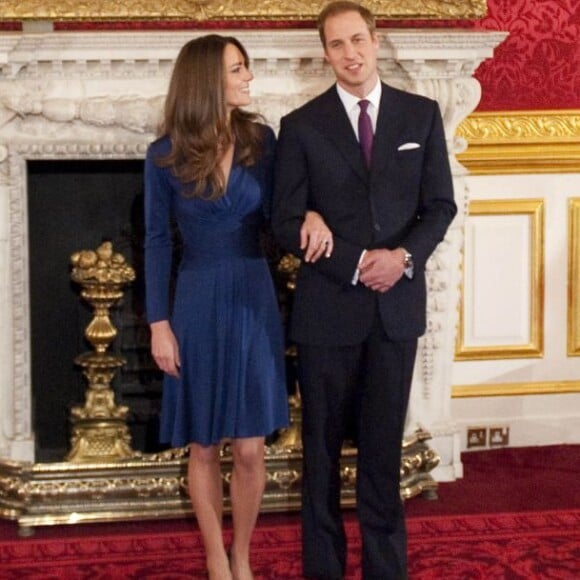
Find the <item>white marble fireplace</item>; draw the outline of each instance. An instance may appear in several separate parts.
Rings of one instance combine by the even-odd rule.
[[[34,33],[20,32],[0,34],[0,329],[0,459],[14,461],[34,461],[34,427],[32,419],[29,275],[28,271],[27,160],[118,159],[142,159],[148,143],[153,139],[173,61],[180,47],[197,32],[172,32],[130,32]],[[502,33],[455,30],[381,30],[382,45],[379,63],[383,80],[401,88],[435,98],[440,104],[446,129],[459,212],[447,236],[430,261],[427,274],[430,295],[428,306],[428,331],[420,343],[407,430],[414,431],[420,424],[433,435],[432,447],[442,458],[434,477],[445,482],[461,476],[458,433],[451,416],[451,371],[459,295],[462,231],[468,195],[464,181],[465,171],[454,156],[466,146],[453,137],[458,124],[478,105],[481,87],[471,75],[480,63],[493,55],[493,49],[506,36]],[[227,31],[242,40],[252,57],[254,105],[275,128],[281,115],[327,88],[334,78],[324,62],[316,31],[263,30],[259,31]]]

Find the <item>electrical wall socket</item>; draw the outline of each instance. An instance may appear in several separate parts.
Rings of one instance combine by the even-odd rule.
[[[509,443],[509,426],[494,426],[489,428],[489,443],[490,447],[494,447],[507,446]]]
[[[467,449],[471,448],[484,447],[487,445],[487,429],[484,427],[468,427],[467,432]]]

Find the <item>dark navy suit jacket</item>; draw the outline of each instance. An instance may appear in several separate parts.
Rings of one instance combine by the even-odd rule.
[[[424,270],[427,260],[443,237],[457,210],[454,200],[451,174],[440,110],[435,101],[393,88],[383,83],[381,100],[374,140],[371,170],[367,169],[357,140],[335,86],[283,118],[278,141],[272,220],[274,234],[285,249],[300,257],[299,234],[305,211],[312,208],[321,214],[334,235],[334,251],[330,258],[322,258],[314,264],[303,263],[300,267],[292,311],[291,338],[298,343],[333,346],[358,344],[368,335],[378,308],[385,332],[391,340],[413,340],[424,333],[426,321],[426,288]],[[363,249],[392,248],[403,247],[413,255],[415,274],[412,281],[405,276],[386,293],[373,292],[360,283],[354,287],[351,282]]]

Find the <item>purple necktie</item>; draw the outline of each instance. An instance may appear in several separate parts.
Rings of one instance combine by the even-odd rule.
[[[366,162],[367,168],[370,168],[371,163],[373,139],[373,131],[371,119],[367,111],[368,105],[370,104],[368,100],[360,100],[358,104],[360,108],[360,112],[358,122],[358,127],[359,141]]]

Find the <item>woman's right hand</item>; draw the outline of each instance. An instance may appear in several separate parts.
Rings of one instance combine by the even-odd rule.
[[[153,358],[161,370],[169,375],[177,378],[179,377],[180,363],[179,351],[177,341],[168,320],[162,320],[150,324],[151,334],[151,350]]]
[[[329,258],[332,254],[334,243],[332,231],[328,227],[321,215],[318,212],[311,210],[306,211],[300,234],[300,249],[305,250],[304,257],[304,261],[313,263],[323,256]]]

